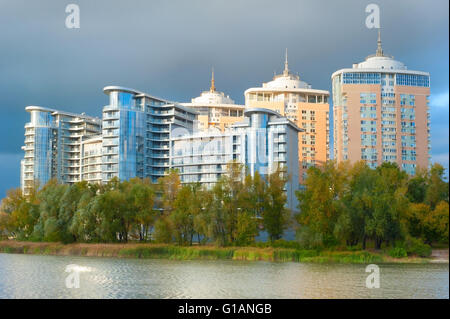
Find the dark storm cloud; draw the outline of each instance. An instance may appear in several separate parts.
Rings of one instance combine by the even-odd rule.
[[[210,69],[214,65],[217,87],[228,94],[239,103],[244,103],[243,93],[246,89],[271,79],[274,71],[280,72],[283,66],[284,50],[288,46],[290,69],[315,88],[331,90],[330,76],[335,71],[360,61],[376,50],[376,31],[365,28],[365,6],[370,3],[380,4],[383,45],[386,53],[394,55],[411,69],[429,71],[432,78],[432,94],[447,94],[445,106],[432,106],[433,154],[448,160],[448,4],[446,0],[424,1],[332,1],[258,1],[254,0],[238,1],[183,0],[175,1],[114,1],[92,0],[50,1],[0,0],[0,133],[2,137],[0,145],[1,160],[11,162],[2,166],[0,198],[6,188],[18,185],[19,167],[16,157],[23,142],[23,125],[29,119],[23,108],[27,105],[39,105],[100,116],[102,108],[107,102],[101,88],[112,84],[132,87],[170,100],[187,101],[209,87]],[[65,29],[65,6],[70,3],[77,3],[81,10],[81,29]]]

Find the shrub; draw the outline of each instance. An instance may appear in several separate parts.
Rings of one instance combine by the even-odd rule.
[[[277,248],[282,248],[297,249],[301,249],[301,247],[299,243],[295,241],[289,241],[282,239],[278,239],[272,243],[272,247]]]
[[[391,249],[390,249],[388,253],[389,255],[390,256],[394,258],[402,258],[407,257],[407,252],[404,248],[400,247],[396,247]]]
[[[420,257],[428,257],[431,255],[432,251],[431,247],[423,242],[421,239],[418,239],[411,237],[405,241],[405,248],[407,252],[408,255],[416,255]]]
[[[170,223],[169,222],[166,218],[161,218],[156,221],[154,228],[154,233],[153,235],[156,242],[161,243],[170,243],[172,240],[172,228]]]

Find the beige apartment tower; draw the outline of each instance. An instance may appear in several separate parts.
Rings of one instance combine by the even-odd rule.
[[[245,91],[245,107],[259,107],[271,109],[286,117],[303,130],[298,133],[299,181],[302,184],[306,176],[307,169],[312,166],[320,166],[326,163],[329,158],[329,105],[328,101],[329,95],[329,91],[312,89],[310,85],[303,81],[301,81],[299,76],[290,72],[288,65],[287,49],[286,51],[285,66],[282,74],[274,76],[272,81],[264,83],[262,87],[252,88]]]
[[[216,90],[214,75],[214,70],[212,70],[211,85],[209,91],[203,91],[200,96],[192,99],[190,103],[181,103],[181,105],[191,108],[198,112],[197,121],[199,131],[204,131],[214,129],[219,130],[223,133],[226,128],[230,128],[235,123],[243,120],[244,116],[243,114],[245,107],[244,105],[237,105],[229,96],[222,92]]]
[[[384,54],[381,44],[380,33],[378,33],[378,45],[376,54],[369,56],[361,63],[353,64],[353,68],[337,70],[332,76],[334,120],[334,157],[339,162],[348,160],[353,163],[360,160],[366,161],[370,167],[375,168],[383,162],[395,162],[404,170],[413,176],[417,167],[427,167],[429,162],[430,142],[428,98],[430,94],[430,78],[429,73],[409,70],[402,62],[397,61],[391,56]]]

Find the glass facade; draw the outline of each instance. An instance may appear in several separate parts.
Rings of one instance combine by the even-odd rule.
[[[430,87],[430,85],[429,76],[424,75],[406,74],[397,74],[396,77],[396,85],[403,86],[411,86],[426,87]]]
[[[381,74],[379,73],[357,72],[349,72],[343,74],[343,83],[346,84],[380,84],[381,78]]]
[[[253,176],[257,170],[263,178],[280,166],[291,178],[285,187],[288,198],[288,205],[290,209],[297,210],[295,192],[298,188],[299,163],[298,158],[298,128],[285,118],[272,111],[263,109],[248,109],[244,114],[245,122],[237,123],[223,133],[211,132],[203,132],[199,134],[189,134],[171,138],[171,159],[170,164],[172,168],[177,169],[180,173],[182,183],[189,183],[198,182],[207,187],[212,187],[226,171],[226,165],[233,160],[243,164],[247,173]]]
[[[41,185],[47,183],[50,179],[55,178],[62,183],[73,183],[81,180],[81,167],[80,146],[83,138],[91,135],[100,133],[101,120],[83,115],[68,113],[40,107],[29,106],[25,109],[30,113],[30,122],[25,125],[25,144],[23,148],[25,152],[22,168],[21,187],[25,194],[29,193],[30,188],[34,186],[36,181]]]
[[[39,180],[40,184],[45,184],[52,178],[53,164],[53,155],[52,157],[53,146],[55,142],[54,135],[54,120],[52,115],[50,112],[40,111],[31,111],[31,122],[34,127],[34,150],[29,152],[34,152],[33,156],[34,162],[34,179]]]
[[[103,183],[114,177],[125,180],[135,177],[143,178],[148,177],[154,182],[159,178],[165,175],[169,165],[169,157],[170,135],[173,130],[182,129],[192,133],[196,112],[176,104],[170,104],[164,100],[158,99],[136,91],[115,87],[111,89],[106,88],[105,93],[109,94],[110,104],[103,109]]]

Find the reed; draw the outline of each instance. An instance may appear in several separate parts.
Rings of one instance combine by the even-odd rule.
[[[228,247],[206,246],[181,246],[161,244],[138,243],[120,244],[71,244],[65,245],[58,243],[44,243],[9,241],[0,241],[0,253],[30,254],[72,256],[114,257],[123,258],[146,258],[180,260],[229,260],[252,261],[295,262],[330,263],[353,263],[357,264],[391,262],[418,262],[417,258],[413,260],[406,258],[393,258],[382,252],[360,251],[333,251],[305,250],[294,248],[252,247]]]

